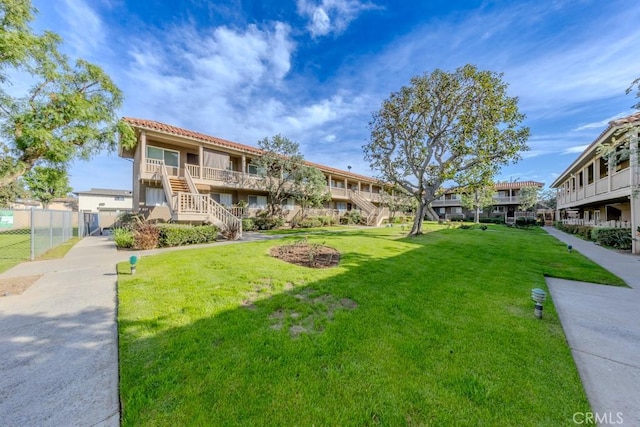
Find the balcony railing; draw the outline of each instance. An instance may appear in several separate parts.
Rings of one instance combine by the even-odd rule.
[[[612,220],[608,221],[594,220],[587,220],[579,218],[571,218],[569,219],[564,219],[560,222],[564,223],[562,224],[571,225],[588,226],[602,228],[631,228],[631,222],[624,220]]]

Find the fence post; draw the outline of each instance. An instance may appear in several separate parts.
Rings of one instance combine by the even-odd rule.
[[[51,249],[53,246],[53,211],[49,210],[49,221],[50,241],[49,248],[47,249]]]
[[[30,209],[30,260],[34,261],[35,257],[35,233],[34,218],[35,220],[34,212],[34,208]]]

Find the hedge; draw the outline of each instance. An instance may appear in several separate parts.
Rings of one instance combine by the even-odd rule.
[[[601,245],[617,249],[627,250],[632,248],[632,240],[631,229],[615,228],[594,228],[591,232],[591,239]]]
[[[208,243],[215,241],[219,231],[217,227],[213,225],[194,226],[174,224],[159,224],[158,227],[160,231],[159,242],[159,246],[163,247],[180,246],[184,245]]]

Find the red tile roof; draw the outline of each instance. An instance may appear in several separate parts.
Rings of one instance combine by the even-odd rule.
[[[220,146],[226,147],[259,155],[263,153],[263,150],[250,146],[215,137],[182,128],[169,125],[159,122],[150,120],[133,118],[123,116],[123,120],[133,127],[157,131],[174,135],[186,137]],[[309,166],[315,167],[325,172],[341,174],[356,179],[365,180],[373,183],[380,182],[375,178],[361,175],[319,164],[306,161],[304,162]]]

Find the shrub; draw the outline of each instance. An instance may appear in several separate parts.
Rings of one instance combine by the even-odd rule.
[[[243,230],[248,231],[250,231],[255,230],[255,226],[254,222],[252,218],[243,218],[242,221],[242,226]]]
[[[311,228],[318,227],[322,226],[322,222],[317,218],[311,218],[311,217],[303,220],[299,222],[298,226],[301,228]]]
[[[526,228],[537,225],[536,224],[536,218],[532,217],[520,217],[516,218],[516,226],[518,227],[522,227]]]
[[[594,241],[601,245],[617,249],[627,250],[632,248],[632,240],[631,229],[615,228],[594,228],[591,232],[591,236]]]
[[[316,218],[321,222],[322,227],[323,226],[329,226],[334,225],[334,219],[330,216],[320,216]]]
[[[461,229],[470,229],[473,227],[470,225],[466,224],[462,224],[458,227]]]
[[[145,218],[141,214],[127,213],[123,213],[118,216],[113,227],[118,228],[122,228],[132,230],[139,224],[145,222]]]
[[[269,217],[267,212],[261,212],[253,219],[254,225],[257,230],[269,230],[280,227],[284,224],[284,219],[277,217]]]
[[[115,243],[118,248],[132,248],[134,245],[134,236],[131,230],[120,227],[113,229],[113,238]]]
[[[159,243],[160,234],[160,230],[158,226],[153,224],[145,223],[141,223],[136,225],[133,232],[134,240],[134,248],[142,250],[151,249],[158,247]]]
[[[360,224],[363,220],[363,218],[361,212],[357,210],[352,210],[347,212],[342,216],[340,220],[341,224],[349,224],[347,225],[356,224]]]
[[[480,229],[484,231],[485,229],[486,231],[488,227],[486,225],[482,225],[481,224]]]
[[[218,228],[213,225],[192,226],[188,225],[172,224],[164,224],[160,226],[156,226],[159,228],[159,242],[160,246],[167,247],[195,244],[209,243],[215,241],[218,233]]]

